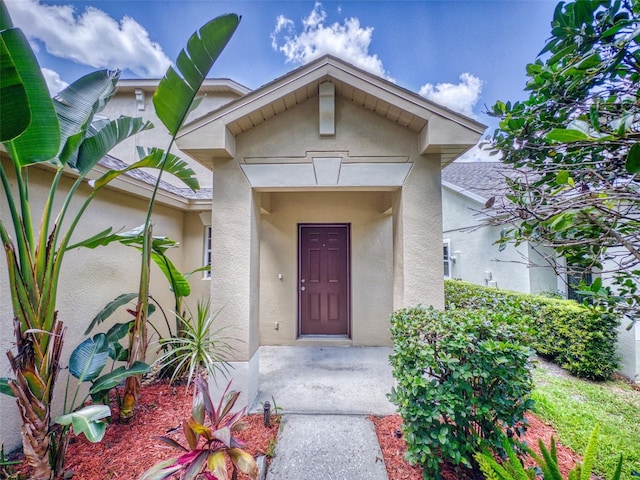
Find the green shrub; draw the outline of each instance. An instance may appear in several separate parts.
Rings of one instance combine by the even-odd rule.
[[[403,418],[408,461],[422,465],[426,478],[438,478],[441,461],[475,469],[473,454],[486,446],[495,451],[501,449],[502,428],[510,435],[519,435],[525,426],[523,422],[525,413],[533,404],[528,397],[533,385],[530,364],[531,349],[521,344],[526,332],[515,319],[481,310],[473,311],[456,310],[446,312],[418,307],[398,311],[392,317],[392,331],[395,349],[391,361],[397,385],[389,396]]]
[[[616,354],[617,328],[619,321],[615,316],[601,309],[582,305],[570,300],[561,300],[490,288],[459,281],[447,280],[445,284],[445,297],[448,310],[474,308],[487,309],[518,318],[530,327],[532,334],[531,346],[541,355],[551,359],[577,376],[595,380],[607,379],[617,370],[619,360]]]

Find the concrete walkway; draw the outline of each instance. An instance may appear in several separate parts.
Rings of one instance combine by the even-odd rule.
[[[373,423],[362,416],[332,415],[284,415],[274,458],[267,473],[267,480],[388,480],[385,466]]]
[[[388,359],[393,350],[388,348],[331,347],[260,347],[260,392],[250,411],[261,412],[263,401],[275,402],[282,410],[282,423],[274,458],[267,473],[267,480],[387,480],[385,467],[373,424],[365,416],[391,414],[396,410],[386,397],[394,384]]]

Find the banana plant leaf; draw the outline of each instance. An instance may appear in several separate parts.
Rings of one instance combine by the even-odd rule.
[[[0,67],[0,76],[2,88],[0,105],[2,109],[0,128],[2,142],[7,144],[13,163],[20,167],[53,159],[58,151],[60,143],[59,124],[51,98],[37,61],[24,34],[18,29],[8,29],[0,32],[2,43]],[[3,27],[9,17],[2,2]],[[24,90],[24,94],[20,92],[21,88],[14,84],[19,79]],[[38,121],[31,121],[32,112],[37,112]],[[23,125],[28,118],[28,127],[23,130]],[[15,104],[11,106],[7,103],[15,100]],[[13,99],[13,92],[20,96]],[[16,128],[9,127],[15,121]],[[22,132],[15,137],[17,131]],[[5,85],[11,92],[5,90]]]
[[[118,71],[101,70],[87,74],[74,82],[54,97],[54,104],[60,122],[61,142],[62,148],[58,155],[60,163],[74,165],[78,154],[78,149],[86,136],[87,130],[91,124],[95,114],[102,110],[114,93],[119,75]]]
[[[87,136],[80,146],[77,155],[73,162],[69,161],[69,166],[79,171],[82,175],[86,175],[108,152],[121,142],[140,132],[153,128],[152,122],[146,122],[139,118],[122,116],[115,120],[104,122],[94,122],[88,129]]]
[[[163,273],[167,279],[170,285],[172,290],[176,296],[184,297],[189,296],[191,292],[189,283],[186,276],[181,273],[164,253],[158,253],[153,251],[151,255],[152,260],[153,260]]]
[[[172,66],[168,69],[166,74],[159,84],[153,98],[154,107],[158,116],[172,136],[176,135],[186,118],[190,110],[190,106],[195,98],[199,89],[207,74],[235,31],[240,21],[240,17],[235,14],[228,14],[216,18],[206,24],[190,37],[186,47],[179,54],[176,63],[179,74]]]
[[[0,142],[5,142],[13,139],[19,135],[27,129],[31,121],[31,112],[27,93],[19,73],[8,49],[1,32],[0,35],[0,66],[2,74],[0,77]],[[0,8],[6,8],[2,3]]]
[[[104,436],[106,429],[106,424],[103,419],[110,416],[110,408],[106,405],[89,405],[69,414],[63,415],[55,418],[55,422],[64,426],[72,425],[76,435],[84,434],[88,440],[95,443],[101,441]]]
[[[137,247],[141,247],[143,238],[142,234],[144,226],[140,226],[125,232],[117,232],[112,234],[112,229],[110,228],[103,231],[85,240],[68,247],[67,250],[83,247],[92,249],[101,246],[105,246],[118,241],[124,245],[131,245]],[[168,248],[177,247],[178,243],[166,237],[158,236],[153,238],[152,247],[154,251],[163,252]]]
[[[85,331],[83,335],[88,335],[91,331],[95,327],[103,322],[113,314],[120,307],[125,305],[130,302],[137,297],[137,293],[128,293],[126,294],[122,294],[117,297],[113,300],[108,303],[92,320],[90,324]]]
[[[126,361],[128,354],[128,349],[126,349],[118,342],[128,335],[132,325],[133,319],[129,322],[125,323],[117,323],[111,327],[107,333],[107,339],[110,358],[116,361]]]
[[[128,370],[124,365],[102,376],[95,381],[89,391],[89,393],[93,395],[110,390],[118,385],[129,377],[135,375],[141,375],[147,373],[151,367],[144,362],[136,361]]]
[[[69,371],[73,376],[81,381],[93,381],[98,377],[105,366],[109,358],[109,352],[107,342],[107,336],[101,333],[96,335],[92,338],[88,338],[75,348],[70,357],[69,364]]]
[[[189,167],[188,163],[182,160],[175,155],[168,153],[165,161],[165,152],[161,149],[154,148],[147,150],[143,150],[141,160],[121,170],[110,170],[94,181],[92,183],[93,188],[97,189],[101,188],[108,183],[119,176],[131,170],[142,168],[152,168],[161,169],[165,172],[173,175],[194,191],[199,190],[199,183],[194,171]]]

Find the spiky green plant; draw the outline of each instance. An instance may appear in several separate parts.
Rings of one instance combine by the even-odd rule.
[[[187,378],[187,386],[191,383],[193,378],[204,370],[213,378],[219,373],[225,376],[229,373],[228,359],[233,350],[229,342],[234,339],[225,335],[225,327],[216,328],[215,321],[219,312],[211,313],[209,301],[199,300],[195,316],[189,308],[187,316],[177,315],[180,325],[180,335],[161,339],[159,343],[165,352],[154,364],[161,369],[172,371],[171,382],[178,378]]]
[[[482,472],[487,480],[533,480],[537,477],[534,468],[525,469],[513,449],[509,441],[505,439],[503,446],[508,458],[501,464],[488,452],[476,453],[475,458],[479,465]],[[558,462],[555,438],[552,437],[549,449],[544,444],[539,438],[540,455],[528,448],[527,451],[536,462],[542,473],[543,480],[565,480],[560,471]],[[599,423],[593,429],[583,457],[583,461],[575,466],[568,474],[567,480],[590,480],[593,466],[597,451],[599,430]],[[620,454],[615,472],[611,480],[620,480],[622,469],[623,458]]]

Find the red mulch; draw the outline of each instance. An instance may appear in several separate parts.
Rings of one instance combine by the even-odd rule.
[[[73,471],[75,480],[106,480],[111,479],[134,480],[155,463],[176,455],[177,451],[153,438],[160,435],[170,436],[180,443],[184,443],[184,437],[180,428],[170,433],[168,431],[180,426],[182,421],[190,415],[192,395],[192,389],[187,390],[184,386],[171,386],[164,382],[143,386],[137,414],[129,423],[116,422],[108,426],[103,442],[89,443],[84,436],[72,437],[67,454],[67,468]],[[403,458],[406,448],[403,438],[397,438],[396,432],[401,428],[401,419],[398,414],[384,417],[370,417],[374,423],[390,480],[422,480],[422,470],[418,467],[409,465]],[[248,428],[236,435],[248,444],[246,450],[253,455],[271,454],[279,427],[277,420],[269,429],[264,427],[262,415],[250,415],[245,418]],[[528,415],[530,426],[524,439],[533,447],[537,447],[537,439],[542,438],[547,447],[554,430],[533,415]],[[565,476],[579,458],[567,448],[558,444],[557,448],[561,471]],[[446,465],[443,469],[444,480],[458,480],[458,475],[452,467]],[[29,479],[28,467],[24,464],[14,471]]]
[[[397,432],[402,428],[402,419],[398,414],[382,417],[369,417],[374,423],[383,454],[388,475],[390,480],[422,480],[422,469],[417,466],[411,466],[403,459],[406,451],[406,445],[403,438],[398,438]],[[526,414],[529,425],[526,434],[521,438],[538,453],[538,438],[542,439],[545,445],[549,447],[552,435],[558,437],[552,427],[544,423],[533,414]],[[565,446],[556,442],[557,454],[561,473],[565,479],[568,473],[581,458]],[[441,472],[444,480],[459,480],[459,474],[451,465],[444,465]],[[535,462],[530,458],[524,460],[525,466],[534,466]]]
[[[130,422],[124,423],[117,422],[108,426],[103,440],[99,443],[90,443],[84,436],[72,437],[67,453],[66,468],[74,472],[73,479],[84,480],[133,480],[137,479],[149,468],[158,462],[175,456],[180,452],[152,437],[159,436],[168,436],[182,444],[186,444],[181,427],[169,433],[168,431],[181,426],[181,422],[190,416],[193,390],[184,386],[170,386],[166,381],[142,386],[138,410],[136,415]],[[248,428],[241,432],[236,432],[235,436],[248,444],[244,450],[254,456],[267,454],[273,446],[279,427],[279,419],[275,418],[270,428],[264,427],[262,415],[247,415],[244,420]],[[28,466],[24,465],[15,471],[29,478]],[[239,479],[249,479],[246,475],[240,474]]]

